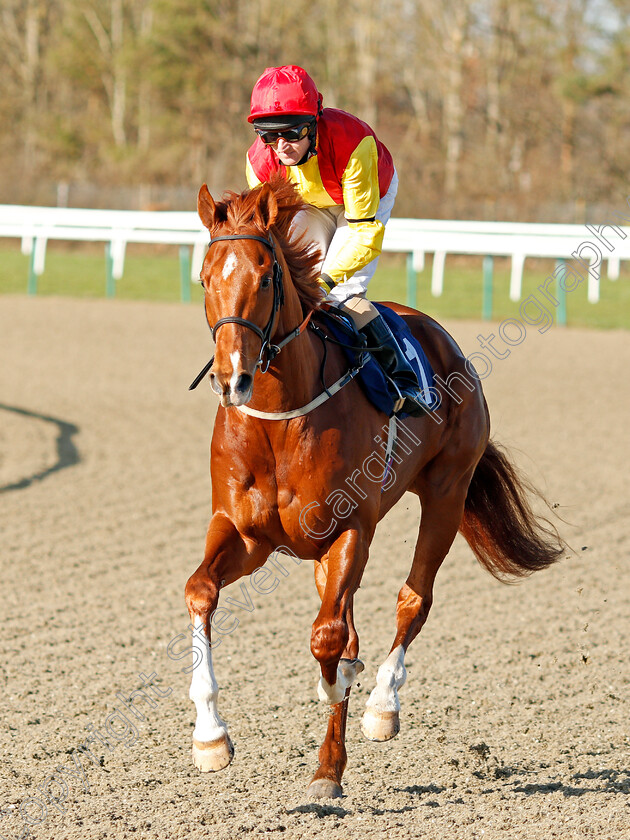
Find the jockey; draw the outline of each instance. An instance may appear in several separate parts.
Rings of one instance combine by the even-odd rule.
[[[419,416],[426,408],[415,373],[402,349],[379,312],[365,297],[368,284],[375,272],[387,222],[391,214],[399,182],[390,153],[366,123],[344,111],[322,107],[322,97],[311,78],[301,67],[291,65],[266,69],[254,86],[249,118],[258,136],[247,154],[246,174],[250,189],[268,180],[275,173],[281,173],[295,185],[307,206],[295,216],[294,229],[316,245],[324,256],[320,268],[319,282],[328,302],[343,309],[366,337],[368,346],[377,348],[373,354],[383,369],[393,390],[396,410]]]

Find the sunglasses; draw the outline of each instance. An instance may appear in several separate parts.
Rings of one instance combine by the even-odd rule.
[[[279,140],[281,138],[290,143],[298,142],[307,136],[311,125],[310,123],[305,123],[292,128],[280,131],[271,131],[259,129],[254,129],[265,145],[270,146],[275,146]]]

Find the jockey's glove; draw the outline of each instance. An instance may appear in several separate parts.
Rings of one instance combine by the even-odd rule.
[[[317,281],[319,285],[327,296],[332,290],[336,284],[328,275],[322,274]]]

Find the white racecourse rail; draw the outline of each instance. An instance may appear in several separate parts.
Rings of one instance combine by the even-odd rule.
[[[391,218],[386,229],[383,250],[410,254],[409,264],[412,271],[422,270],[426,253],[434,253],[431,288],[434,296],[442,294],[446,254],[457,254],[511,257],[510,298],[515,301],[521,298],[523,264],[527,256],[578,260],[588,274],[588,300],[594,303],[599,300],[599,285],[602,261],[607,260],[609,279],[618,279],[620,260],[630,258],[630,227],[622,227],[610,220],[600,225],[571,225],[408,219]],[[196,213],[184,211],[127,211],[0,205],[0,236],[21,239],[23,253],[32,255],[28,291],[36,291],[36,277],[44,272],[47,240],[104,242],[108,247],[108,272],[115,281],[123,277],[126,243],[171,244],[192,247],[192,260],[188,259],[191,280],[198,280],[209,234],[201,225]],[[618,213],[618,219],[629,219]]]

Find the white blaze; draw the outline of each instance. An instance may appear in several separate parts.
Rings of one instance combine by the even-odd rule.
[[[229,253],[224,263],[222,275],[224,280],[228,280],[236,267],[237,263],[236,257],[234,253]]]
[[[232,375],[230,379],[230,393],[234,395],[239,375],[238,371],[239,355],[239,351],[235,351],[230,354],[230,359],[232,367]]]

